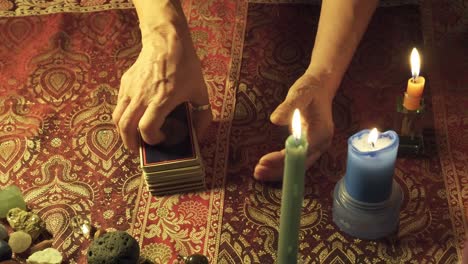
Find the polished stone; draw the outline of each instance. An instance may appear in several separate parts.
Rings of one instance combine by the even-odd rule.
[[[0,240],[6,240],[8,238],[8,234],[7,230],[3,224],[0,224]]]
[[[24,252],[31,246],[32,240],[31,236],[27,233],[22,231],[19,231],[12,233],[9,238],[8,243],[14,253],[20,253]]]
[[[11,259],[12,255],[12,251],[11,248],[6,241],[0,240],[0,261],[3,261]]]
[[[60,264],[62,261],[63,257],[59,251],[53,248],[48,248],[34,253],[27,259],[27,263],[32,264]]]
[[[11,185],[0,191],[0,218],[5,218],[9,210],[13,208],[19,208],[23,210],[26,210],[26,204],[20,189],[16,186],[15,185]]]

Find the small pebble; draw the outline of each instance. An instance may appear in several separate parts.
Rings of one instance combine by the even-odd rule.
[[[47,249],[40,251],[36,252],[30,256],[27,260],[27,263],[32,264],[59,264],[61,263],[63,258],[60,252],[57,250],[53,248],[47,248]]]
[[[0,240],[0,261],[8,260],[11,259],[12,255],[12,251],[10,247],[6,241]]]
[[[8,243],[13,253],[21,253],[25,251],[31,246],[32,240],[31,236],[27,233],[22,231],[18,231],[11,234]]]
[[[4,225],[2,224],[0,224],[0,240],[6,240],[7,237],[8,239],[8,233]]]
[[[182,263],[189,264],[208,264],[208,258],[205,256],[201,254],[193,254],[191,255],[186,257],[180,256],[179,255],[179,259],[181,259],[185,262]]]

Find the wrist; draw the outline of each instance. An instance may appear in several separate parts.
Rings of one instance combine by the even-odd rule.
[[[142,42],[142,49],[146,50],[156,48],[160,49],[161,47],[167,48],[166,44],[167,45],[171,43],[178,42],[186,45],[191,42],[191,38],[188,26],[183,26],[175,24],[170,22],[167,22],[162,24],[154,25],[147,27],[141,26]]]
[[[335,71],[331,68],[317,66],[319,67],[314,66],[316,65],[310,64],[305,73],[305,74],[309,76],[313,76],[320,84],[320,86],[326,94],[329,101],[332,102],[337,90],[340,83],[341,77],[337,76]]]
[[[179,1],[173,0],[160,0],[152,2],[152,6],[142,7],[138,10],[139,24],[143,41],[152,39],[156,34],[179,34],[188,32],[188,24]],[[153,12],[146,12],[143,10],[147,10],[152,8]]]

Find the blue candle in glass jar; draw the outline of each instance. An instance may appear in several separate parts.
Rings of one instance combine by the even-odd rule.
[[[388,199],[392,191],[393,177],[399,142],[398,135],[393,131],[387,131],[379,134],[375,128],[372,132],[367,129],[359,132],[355,134],[348,139],[348,152],[346,173],[344,178],[346,190],[352,198],[358,201],[368,203],[376,203],[383,202]]]

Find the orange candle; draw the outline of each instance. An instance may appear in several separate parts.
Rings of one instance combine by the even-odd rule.
[[[407,89],[404,97],[403,104],[404,107],[409,110],[417,110],[420,106],[422,95],[424,89],[425,81],[424,77],[419,76],[420,66],[420,58],[416,48],[413,48],[410,58],[412,74],[413,77],[408,80]]]

